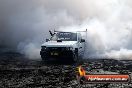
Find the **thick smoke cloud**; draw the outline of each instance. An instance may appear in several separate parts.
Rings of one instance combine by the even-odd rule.
[[[131,47],[132,41],[131,43],[132,37],[132,1],[130,0],[122,0],[124,1],[118,0],[0,0],[0,45],[4,45],[9,46],[9,47],[18,49],[20,51],[30,58],[40,58],[39,52],[41,44],[45,41],[45,39],[49,37],[48,30],[52,30],[56,29],[61,30],[83,30],[88,29],[87,36],[87,43],[86,54],[90,57],[100,57],[104,56],[118,58],[132,58],[132,45]]]

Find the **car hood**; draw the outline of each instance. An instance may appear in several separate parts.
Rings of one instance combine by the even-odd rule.
[[[42,46],[51,47],[71,47],[78,42],[76,41],[64,41],[60,42],[54,41],[47,41],[49,42],[44,42],[46,43],[42,44]]]

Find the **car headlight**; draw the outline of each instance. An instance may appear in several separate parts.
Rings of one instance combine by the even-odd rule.
[[[73,47],[70,47],[70,50],[73,50]]]
[[[41,47],[42,50],[46,50],[47,49],[46,46],[41,46]]]
[[[66,47],[66,50],[72,50],[74,48],[72,47]]]

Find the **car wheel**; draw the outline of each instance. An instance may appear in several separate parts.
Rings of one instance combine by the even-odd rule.
[[[78,56],[79,55],[75,54],[73,56],[73,61],[76,62],[78,61]]]
[[[41,55],[42,61],[47,61],[47,57],[46,59],[43,55],[42,57]]]

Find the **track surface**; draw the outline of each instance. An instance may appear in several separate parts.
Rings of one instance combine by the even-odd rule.
[[[85,87],[90,88],[129,88],[132,86],[131,82],[130,84],[93,84],[79,85],[77,82],[76,78],[75,69],[77,65],[75,64],[61,63],[59,62],[45,63],[40,60],[30,60],[26,58],[22,55],[18,53],[12,52],[7,52],[5,53],[1,53],[0,56],[0,88],[21,88],[59,88],[81,88]],[[92,62],[97,61],[94,63],[101,63],[102,60],[95,60],[91,59],[93,60],[88,60],[82,61],[85,63],[83,63],[84,65],[92,63],[95,64]],[[114,62],[114,61],[111,61],[112,63],[108,65],[103,66],[102,69],[109,70],[111,70],[106,68],[111,66],[108,66],[110,65],[112,66]],[[131,74],[132,69],[125,69],[130,71],[128,72]],[[102,65],[103,64],[106,64],[103,59]],[[117,63],[117,61],[115,61],[116,65]],[[106,60],[106,62],[110,62],[108,61]],[[116,70],[117,71],[120,69]],[[131,64],[130,65],[131,67]]]

